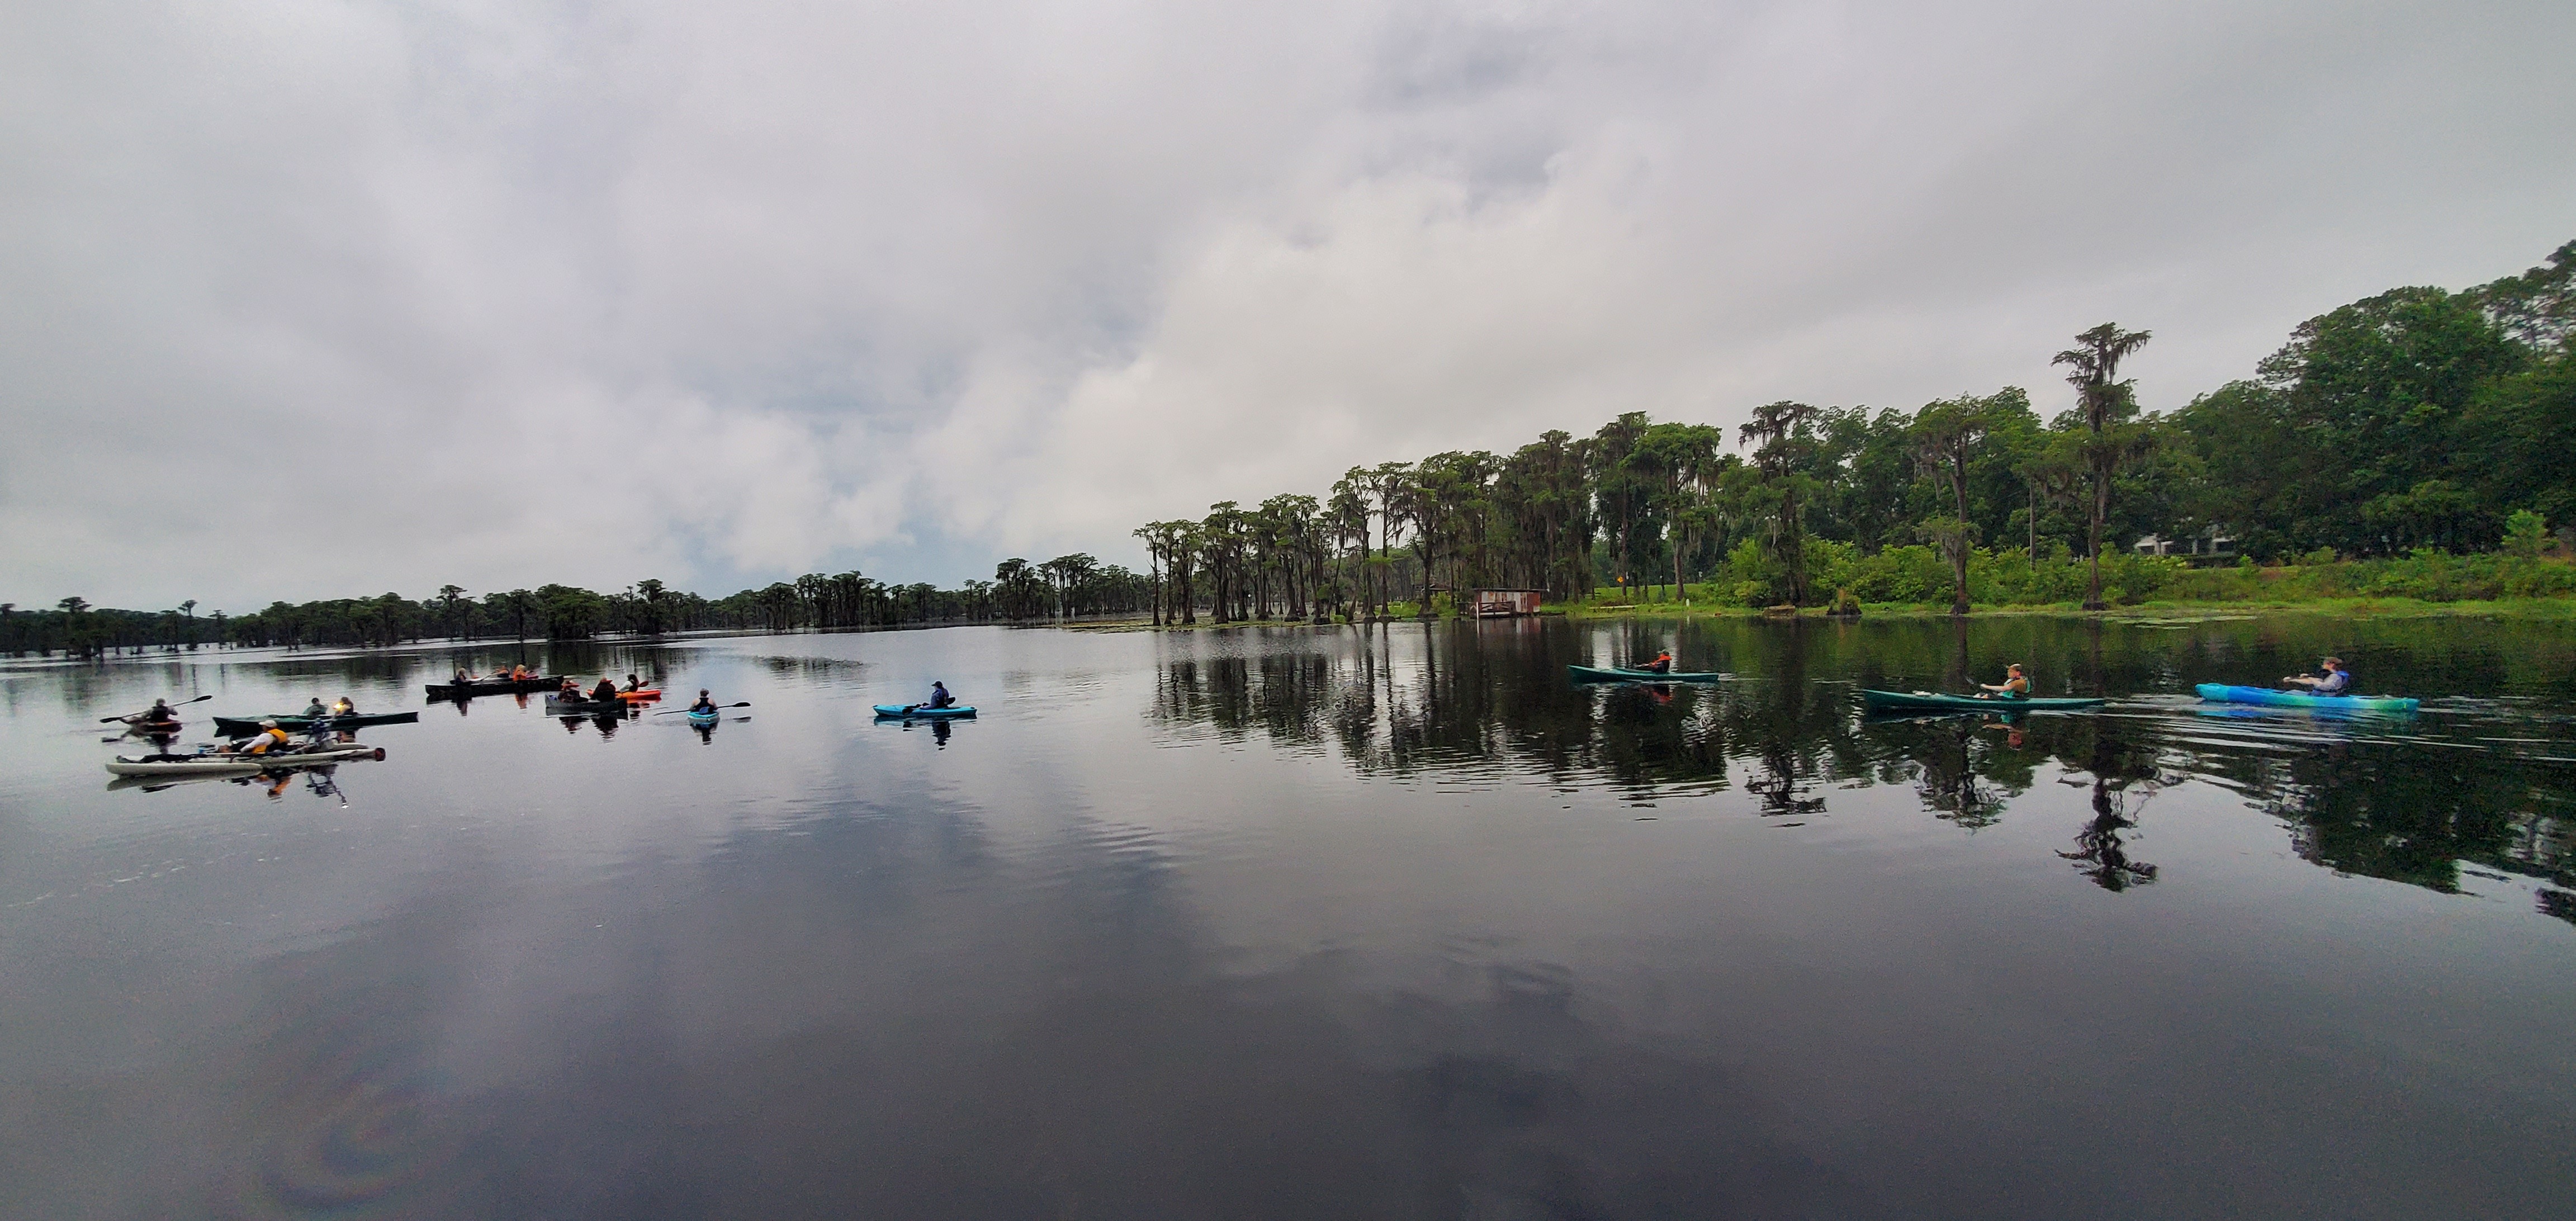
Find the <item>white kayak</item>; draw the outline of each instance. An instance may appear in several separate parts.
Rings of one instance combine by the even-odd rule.
[[[106,764],[107,771],[120,776],[184,776],[245,775],[363,759],[381,760],[386,756],[383,748],[343,743],[312,750],[275,752],[262,755],[204,753],[187,755],[161,754],[137,757],[119,756]]]

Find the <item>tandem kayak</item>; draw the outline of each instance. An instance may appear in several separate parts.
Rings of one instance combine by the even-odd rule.
[[[1717,672],[1657,672],[1645,670],[1568,665],[1569,674],[1575,681],[1598,682],[1713,682],[1732,678],[1731,673]]]
[[[1863,689],[1861,693],[1866,708],[1873,711],[1942,711],[2006,713],[2036,710],[2063,710],[2099,707],[2107,701],[2101,698],[2068,697],[1986,698],[1930,692],[1895,692]]]
[[[519,680],[480,681],[461,684],[429,684],[424,688],[431,700],[461,700],[483,695],[519,694],[560,688],[563,678],[559,676]]]
[[[2418,710],[2420,701],[2414,698],[2397,697],[2337,695],[2325,696],[2266,688],[2217,684],[2198,684],[2195,689],[2200,699],[2210,702],[2326,710],[2363,711],[2393,713],[2411,713]]]
[[[418,722],[418,711],[393,713],[361,714],[315,718],[283,714],[265,718],[215,717],[214,722],[217,732],[229,736],[252,735],[261,729],[263,720],[274,720],[279,728],[292,731],[314,728],[333,729],[351,729],[367,726]]]
[[[874,712],[882,718],[925,719],[949,719],[972,718],[977,714],[974,706],[955,706],[937,709],[919,706],[885,705],[874,705]]]
[[[623,713],[628,707],[626,701],[618,699],[602,701],[580,700],[564,700],[548,696],[544,703],[545,713],[550,716],[574,716]]]
[[[247,775],[365,759],[382,760],[386,755],[382,748],[350,744],[313,750],[276,752],[253,756],[207,753],[187,755],[161,754],[137,757],[119,756],[106,764],[107,771],[119,776]]]

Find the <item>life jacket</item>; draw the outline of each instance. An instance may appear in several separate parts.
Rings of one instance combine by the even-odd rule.
[[[275,747],[285,745],[290,739],[290,735],[281,728],[267,728],[240,749],[243,754],[265,754]]]

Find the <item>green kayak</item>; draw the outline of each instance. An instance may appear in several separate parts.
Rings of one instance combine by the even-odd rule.
[[[1992,713],[2093,708],[2105,704],[2103,698],[2056,698],[2040,697],[2013,699],[1985,698],[1929,692],[1893,692],[1863,689],[1861,693],[1866,707],[1872,711],[1948,711]]]
[[[1645,670],[1568,665],[1568,670],[1574,681],[1593,682],[1712,682],[1732,678],[1731,673],[1715,672],[1673,672],[1661,673]]]
[[[273,719],[281,729],[295,731],[313,727],[317,721],[298,715],[277,715],[266,718],[215,717],[214,722],[218,732],[230,736],[248,735],[259,731],[262,720]],[[323,728],[346,729],[367,726],[418,722],[419,714],[415,711],[393,713],[355,714],[317,719]]]

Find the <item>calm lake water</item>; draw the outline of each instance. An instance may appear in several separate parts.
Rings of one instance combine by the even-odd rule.
[[[2576,1185],[2576,634],[2560,627],[2280,619],[2197,623],[1517,624],[1163,633],[984,629],[741,638],[525,651],[552,670],[629,672],[753,705],[703,735],[673,716],[561,722],[507,697],[428,706],[419,684],[520,657],[514,646],[367,655],[247,654],[0,672],[0,1209],[8,1217],[2566,1217]],[[329,783],[110,786],[96,718],[206,692],[187,729],[339,695],[423,719],[360,732],[389,758],[340,766]],[[2267,682],[2332,651],[2354,662],[2363,690],[2435,695],[2412,719],[2336,718],[2198,705],[2193,681]],[[2042,692],[2112,695],[2101,714],[1872,721],[1855,689],[1957,687],[2027,661]],[[1669,690],[1569,685],[1565,664],[1647,657],[1660,646],[1731,681]],[[940,728],[871,723],[869,703],[916,700],[937,677],[982,713]]]

